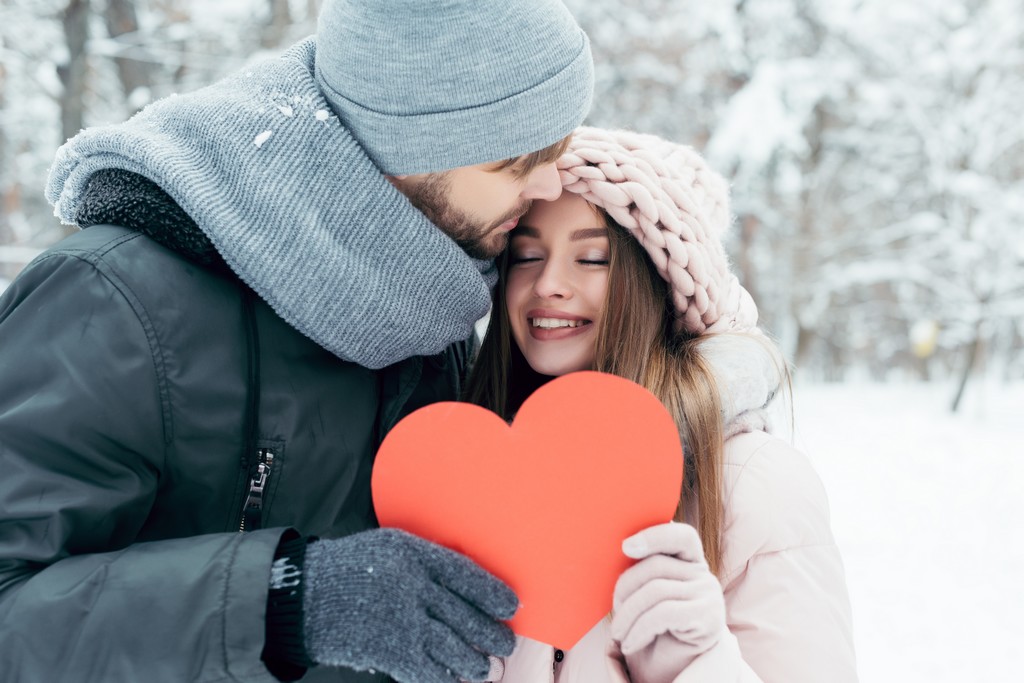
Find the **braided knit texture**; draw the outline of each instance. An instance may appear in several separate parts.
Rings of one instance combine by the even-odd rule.
[[[610,217],[642,243],[660,274],[669,284],[677,318],[675,331],[696,334],[755,331],[758,315],[755,303],[732,272],[721,240],[730,225],[727,184],[694,149],[653,136],[629,131],[583,127],[576,130],[571,145],[558,164],[564,189],[579,195],[608,213]]]

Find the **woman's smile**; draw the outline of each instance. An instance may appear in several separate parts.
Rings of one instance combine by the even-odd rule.
[[[530,336],[539,341],[554,341],[574,337],[589,332],[593,327],[593,321],[584,317],[550,310],[533,310],[527,313],[528,328]]]

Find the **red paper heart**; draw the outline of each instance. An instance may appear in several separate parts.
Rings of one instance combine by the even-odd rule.
[[[510,585],[520,598],[521,607],[509,624],[517,633],[568,650],[611,609],[614,583],[631,562],[621,551],[622,540],[643,528],[672,519],[680,494],[684,463],[677,428],[670,414],[649,391],[623,378],[595,372],[578,372],[557,378],[540,388],[524,403],[510,427],[494,413],[470,404],[447,402],[430,405],[407,416],[388,434],[377,455],[372,478],[373,500],[381,526],[400,528],[465,554]]]

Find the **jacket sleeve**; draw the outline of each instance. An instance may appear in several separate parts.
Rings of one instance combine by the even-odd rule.
[[[683,661],[673,657],[672,635],[663,635],[642,652],[626,659],[633,683],[653,682],[698,683],[711,680],[732,683],[856,683],[857,677],[852,637],[851,613],[842,562],[831,532],[827,499],[823,486],[807,459],[785,442],[762,433],[742,434],[727,442],[723,573],[722,580],[728,630],[713,648],[691,660]]]
[[[729,630],[735,637],[746,668],[738,680],[771,683],[813,683],[826,680],[832,683],[856,683],[857,679],[850,606],[843,564],[832,534],[828,501],[822,482],[805,456],[783,440],[759,432],[734,437],[726,443],[726,489],[722,579]]]
[[[89,255],[52,252],[32,264],[0,298],[0,671],[4,681],[221,680],[274,681],[260,661],[270,566],[281,529],[246,534],[228,533],[144,543],[135,542],[153,502],[160,479],[171,416],[167,387],[162,384],[160,349],[145,309],[124,282]]]

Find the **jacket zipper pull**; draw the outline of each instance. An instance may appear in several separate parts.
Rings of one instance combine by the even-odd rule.
[[[239,531],[256,530],[262,528],[263,494],[270,475],[274,457],[273,451],[267,449],[259,449],[258,461],[256,470],[250,481],[248,494],[243,507],[243,512]]]

